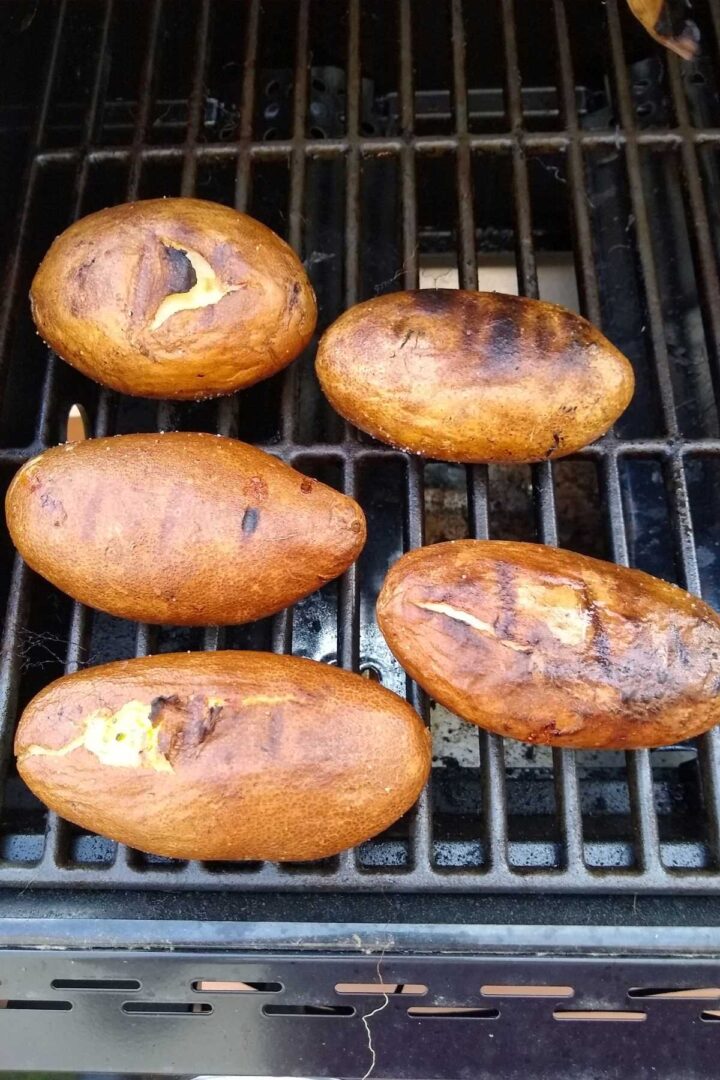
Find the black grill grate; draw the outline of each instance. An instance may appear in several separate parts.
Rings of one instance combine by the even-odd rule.
[[[70,404],[83,405],[93,434],[172,428],[212,430],[249,439],[361,500],[372,527],[368,549],[343,580],[274,619],[248,627],[199,631],[133,626],[72,604],[14,560],[6,538],[0,556],[7,610],[2,656],[0,738],[0,885],[289,890],[711,892],[720,880],[720,740],[716,731],[689,746],[621,755],[519,750],[488,734],[464,730],[462,760],[438,713],[434,783],[407,820],[361,849],[315,865],[186,865],[140,855],[79,831],[41,809],[12,771],[11,741],[19,709],[42,684],[79,665],[160,650],[229,647],[293,651],[362,671],[401,691],[406,683],[373,625],[372,604],[385,570],[403,549],[446,534],[453,511],[461,534],[559,542],[660,573],[720,604],[720,432],[715,398],[720,377],[720,227],[716,208],[720,122],[714,72],[720,35],[720,0],[697,5],[705,58],[689,66],[652,44],[618,1],[523,0],[449,0],[445,3],[200,0],[195,3],[66,0],[6,5],[5,110],[0,109],[0,135],[11,158],[2,231],[9,253],[0,313],[0,353],[5,394],[0,409],[0,470],[5,484],[22,461],[63,438]],[[460,286],[475,288],[480,260],[514,251],[519,290],[539,296],[538,254],[571,250],[582,310],[630,353],[638,372],[638,400],[614,432],[567,463],[516,470],[438,467],[374,443],[341,424],[322,401],[307,357],[282,376],[231,399],[198,405],[135,402],[100,391],[49,354],[33,336],[25,296],[34,267],[55,233],[81,213],[138,196],[181,193],[217,198],[264,219],[301,252],[318,289],[323,327],[344,308],[378,291],[417,287],[423,267],[440,255],[457,267]],[[428,717],[427,702],[409,685],[409,699]]]

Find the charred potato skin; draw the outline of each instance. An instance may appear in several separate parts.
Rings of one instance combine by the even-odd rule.
[[[322,389],[335,409],[349,421],[380,440],[409,451],[443,460],[469,462],[522,462],[556,458],[575,451],[605,433],[630,402],[635,380],[630,362],[589,322],[557,305],[502,294],[439,289],[388,294],[355,306],[344,314],[322,335],[315,366]]]
[[[170,198],[141,201],[107,208],[77,221],[55,240],[36,273],[30,292],[33,317],[40,335],[63,359],[97,382],[129,395],[182,399],[199,399],[228,394],[272,375],[290,363],[309,343],[317,318],[316,299],[299,258],[283,240],[260,222],[220,204],[189,198]],[[215,273],[220,290],[230,290],[213,304],[176,313],[153,330],[154,319],[166,295],[186,293],[194,281],[181,252],[196,252]]]
[[[124,435],[56,446],[29,462],[15,475],[6,495],[6,520],[13,541],[29,566],[75,599],[116,616],[148,622],[187,625],[229,624],[253,620],[280,610],[344,572],[365,545],[366,528],[363,512],[353,500],[249,445],[228,438],[199,433]]]
[[[141,850],[180,859],[240,859],[307,860],[329,856],[381,832],[413,805],[426,781],[430,765],[430,734],[406,701],[361,677],[305,659],[262,653],[221,652],[162,655],[104,665],[61,678],[42,691],[27,705],[16,734],[15,747],[20,775],[38,798],[69,821]],[[81,738],[87,720],[98,708],[114,714],[129,702],[144,703],[151,712],[159,755],[153,768],[144,754],[133,766],[108,764],[82,745],[67,753],[56,753]]]
[[[525,543],[468,540],[443,543],[406,554],[390,569],[377,603],[378,624],[396,658],[430,695],[461,717],[491,731],[526,742],[573,748],[630,749],[665,745],[696,736],[720,722],[720,618],[708,605],[677,587],[646,574],[566,551]]]

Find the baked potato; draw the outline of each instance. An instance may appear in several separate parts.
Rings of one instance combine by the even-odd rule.
[[[169,198],[140,201],[104,209],[75,222],[55,240],[35,275],[30,292],[32,312],[39,334],[63,359],[97,382],[126,394],[156,398],[197,399],[225,395],[269,377],[289,364],[307,346],[316,324],[316,299],[299,258],[283,240],[261,223],[224,205],[192,198]]]
[[[383,831],[414,804],[427,779],[430,766],[430,734],[410,706],[391,692],[359,676],[308,660],[274,654],[233,652],[167,654],[108,664],[58,679],[36,696],[24,711],[15,739],[18,770],[25,783],[46,805],[73,823],[149,853],[181,859],[228,860],[306,860],[327,857]]]
[[[461,717],[488,730],[529,743],[576,748],[628,749],[660,746],[691,738],[720,723],[720,618],[707,604],[677,587],[641,572],[559,549],[528,543],[465,540],[437,544],[405,554],[390,570],[377,601],[378,623],[393,653],[408,672],[433,697]]]
[[[335,409],[357,427],[383,441],[412,452],[439,459],[462,462],[527,462],[559,457],[576,450],[605,433],[630,402],[635,384],[631,364],[598,330],[581,317],[557,305],[496,293],[430,289],[385,295],[355,306],[344,314],[322,335],[315,366],[322,389]]]
[[[6,519],[12,540],[30,567],[77,600],[114,615],[147,622],[195,625],[238,623],[257,619],[286,607],[344,572],[363,548],[366,532],[364,514],[353,500],[251,446],[232,439],[200,433],[178,433],[126,435],[64,444],[44,452],[24,465],[13,479],[6,497]]]

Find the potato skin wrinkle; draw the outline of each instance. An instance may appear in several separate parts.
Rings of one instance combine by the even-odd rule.
[[[97,382],[129,395],[195,400],[228,394],[269,377],[289,364],[309,343],[318,317],[315,296],[299,258],[283,240],[260,222],[221,204],[190,198],[144,200],[104,209],[75,222],[54,241],[36,273],[30,292],[32,312],[40,336],[67,362]]]
[[[632,749],[666,745],[694,737],[720,722],[720,617],[706,603],[675,586],[644,573],[563,550],[528,543],[462,540],[437,544],[405,554],[389,571],[377,601],[378,622],[390,648],[405,669],[432,697],[463,718],[485,729],[526,742],[573,748]]]
[[[573,452],[606,432],[629,404],[634,390],[634,375],[630,363],[590,322],[557,305],[514,296],[458,290],[429,289],[383,295],[349,309],[324,333],[317,351],[316,368],[321,387],[335,409],[351,423],[384,442],[435,459],[463,462],[529,462],[556,458]]]
[[[127,435],[63,444],[29,461],[14,477],[6,497],[6,519],[12,540],[30,567],[78,601],[120,617],[146,622],[185,625],[231,624],[254,620],[281,610],[343,573],[363,549],[366,533],[364,513],[352,499],[293,469],[269,454],[233,439],[201,433],[176,433]]]
[[[428,779],[431,757],[430,734],[412,708],[389,690],[351,673],[309,660],[266,653],[224,652],[169,654],[107,664],[58,679],[38,694],[25,709],[14,741],[19,773],[27,785],[48,807],[75,824],[143,851],[178,859],[227,860],[303,860],[325,858],[380,833],[411,808]]]

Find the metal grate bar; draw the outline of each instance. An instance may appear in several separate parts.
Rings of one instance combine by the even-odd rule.
[[[687,100],[682,83],[679,58],[669,54],[667,60],[673,104],[679,127],[683,135],[681,146],[682,163],[689,207],[690,228],[695,247],[702,312],[709,352],[718,394],[717,384],[720,379],[720,283],[712,243],[712,234],[698,161],[698,150],[689,137],[692,129]]]
[[[602,464],[607,459],[609,465],[625,459],[636,460],[643,459],[669,462],[675,458],[682,460],[699,457],[712,459],[720,456],[720,439],[685,439],[682,443],[662,438],[641,438],[616,441],[610,436],[605,436],[594,444],[568,456],[567,460],[590,461]],[[389,461],[404,461],[406,457],[403,451],[352,442],[341,444],[310,443],[300,445],[280,439],[264,442],[259,440],[255,445],[290,462],[316,457],[338,463],[352,460],[359,463],[382,459]],[[41,450],[43,445],[34,440],[28,447],[0,448],[0,466],[18,467]]]
[[[414,151],[410,141],[414,132],[414,98],[412,60],[413,55],[411,1],[399,0],[399,73],[400,126],[404,138],[400,158],[400,185],[401,197],[403,273],[405,289],[415,289],[419,284],[416,177]],[[424,538],[424,487],[423,466],[420,460],[410,457],[407,461],[405,548],[412,549],[422,545]],[[432,851],[431,793],[428,787],[422,794],[416,806],[411,824],[410,849],[411,866],[425,869],[428,865]],[[408,679],[408,698],[428,723],[427,699],[418,686]]]
[[[457,163],[456,167],[459,232],[458,270],[460,287],[470,289],[477,288],[477,256],[475,248],[474,196],[472,183],[471,156],[468,133],[467,81],[465,55],[465,36],[461,0],[452,0],[452,47],[455,121],[458,138]],[[478,732],[484,805],[484,828],[486,862],[490,868],[501,867],[507,870],[507,812],[504,785],[504,765],[501,739],[484,732]],[[487,466],[468,467],[468,489],[470,501],[470,518],[472,535],[478,538],[488,538],[488,491],[489,475]]]
[[[666,428],[672,437],[679,433],[662,312],[662,305],[654,262],[651,232],[642,181],[640,156],[635,134],[635,118],[624,54],[619,16],[616,0],[609,0],[607,11],[614,79],[621,122],[628,137],[625,153],[629,188],[634,216],[638,250],[645,288],[645,296],[655,368]],[[652,769],[649,754],[642,750],[628,755],[628,781],[635,831],[638,860],[644,872],[655,871],[660,861],[657,818],[654,800]],[[670,496],[675,501],[677,510],[683,509],[683,523],[689,525],[687,494],[681,460],[674,458]],[[611,523],[614,535],[622,522],[623,546],[627,554],[627,544],[622,516],[622,501],[619,497],[610,504]],[[684,563],[695,554],[685,549],[687,534],[683,533],[681,555]],[[687,542],[692,546],[691,536]]]
[[[138,100],[139,104],[132,143],[129,150],[130,164],[127,193],[130,202],[137,197],[143,161],[143,145],[147,135],[152,105],[152,90],[163,4],[163,0],[153,0],[150,12],[147,42],[138,91]]]
[[[360,296],[360,161],[357,147],[351,145],[346,161],[345,238],[344,266],[345,274],[345,304],[348,309],[356,303]],[[349,670],[357,670],[359,661],[359,614],[357,565],[352,565],[340,580],[338,660],[339,665]],[[360,0],[350,0],[348,11],[348,31],[346,105],[347,129],[350,140],[356,139],[359,132],[361,96],[360,39]],[[343,473],[343,491],[351,497],[357,499],[357,470],[353,460],[345,462]],[[346,423],[344,433],[346,442],[354,439],[351,426]]]
[[[539,295],[537,269],[532,231],[532,213],[527,165],[522,139],[523,128],[522,89],[517,48],[516,23],[512,0],[503,0],[504,32],[507,79],[507,96],[509,121],[518,138],[513,149],[514,202],[516,218],[519,286],[522,294],[535,298]],[[582,859],[582,827],[576,769],[574,756],[568,751],[557,750],[552,753],[557,810],[566,864],[570,865]],[[532,467],[535,510],[538,523],[538,541],[550,545],[557,546],[558,538],[552,467],[549,461]],[[574,112],[574,89],[572,89],[573,107]]]
[[[209,35],[211,0],[202,0],[196,34],[196,50],[190,98],[189,102],[187,134],[184,156],[181,186],[181,195],[189,196],[194,195],[197,166],[197,158],[193,151],[197,143],[201,128],[205,97],[205,80]]]
[[[634,216],[638,252],[644,284],[650,335],[666,429],[673,436],[679,434],[662,313],[662,305],[653,258],[652,238],[642,180],[641,165],[635,127],[635,117],[622,39],[622,34],[616,0],[608,0],[607,12],[614,80],[621,123],[626,133],[626,145],[625,154],[629,188]]]
[[[578,137],[579,130],[575,89],[575,80],[564,0],[554,0],[554,28],[558,54],[560,116],[570,136],[566,157],[571,196],[576,276],[582,309],[590,320],[599,325],[600,313],[598,289],[593,256],[591,231],[587,204],[582,150]],[[560,749],[553,749],[555,793],[565,865],[571,868],[584,862],[582,817],[576,759],[574,753]],[[557,519],[554,507],[539,508],[544,542],[557,544]]]
[[[8,338],[16,308],[16,295],[30,218],[30,213],[38,177],[39,166],[38,152],[43,143],[60,55],[67,10],[67,0],[62,0],[59,10],[49,56],[37,119],[31,143],[31,154],[26,178],[23,185],[25,194],[20,212],[2,292],[4,298],[0,311],[0,359],[5,367],[8,359]]]
[[[257,56],[260,19],[260,0],[251,0],[248,13],[246,48],[243,66],[242,100],[238,135],[239,139],[237,150],[236,194],[235,201],[236,208],[245,212],[249,204],[251,179],[251,166],[250,145],[252,138],[252,127],[255,103],[257,68]]]
[[[720,45],[720,3],[716,0],[708,0],[708,6],[714,33],[716,52]]]
[[[682,133],[672,130],[643,130],[630,134],[618,129],[578,131],[577,141],[584,150],[614,149],[625,146],[631,141],[640,147],[661,150],[680,149],[683,141]],[[541,132],[523,131],[523,143],[526,149],[538,153],[553,153],[566,151],[572,140],[567,132]],[[510,153],[515,145],[515,136],[506,133],[473,134],[467,135],[470,151],[499,155]],[[357,143],[364,157],[401,155],[405,144],[400,136],[358,136]],[[321,139],[312,137],[303,141],[306,155],[318,159],[333,159],[345,157],[351,143],[347,137]],[[457,151],[457,138],[449,135],[417,135],[413,141],[413,150],[418,156],[431,157]],[[266,142],[254,142],[250,149],[251,158],[263,161],[284,161],[291,157],[295,147],[291,139]],[[236,158],[238,143],[218,141],[196,145],[192,152],[206,163]],[[75,162],[82,152],[76,148],[54,148],[40,151],[35,159],[38,168]],[[182,160],[185,148],[171,145],[145,145],[140,153],[144,161],[169,162]],[[90,164],[123,163],[132,156],[129,147],[106,146],[94,148],[89,155]],[[692,129],[687,138],[697,146],[717,146],[720,142],[720,128]]]
[[[561,117],[569,135],[567,151],[567,168],[569,180],[575,241],[576,275],[582,308],[588,319],[599,326],[601,319],[599,295],[593,255],[592,235],[588,210],[583,153],[578,122],[575,81],[566,11],[564,0],[554,0],[555,38],[557,42]]]
[[[84,127],[84,146],[89,147],[96,133],[115,0],[106,0],[97,53],[97,57],[90,101]],[[78,602],[73,602],[70,622],[69,643],[65,659],[65,671],[68,675],[78,670],[82,665],[89,631],[90,611]],[[58,440],[52,437],[50,431],[50,421],[58,412],[55,389],[59,366],[61,362],[51,349],[47,349],[47,373],[37,434],[39,442],[52,446]],[[44,849],[40,867],[43,871],[49,866],[55,867],[62,864],[68,831],[68,824],[51,811],[48,814]],[[76,172],[70,221],[77,219],[81,214],[89,179],[89,165],[85,157],[80,159]]]
[[[455,126],[458,140],[456,162],[459,238],[459,263],[458,267],[460,288],[477,289],[477,257],[475,247],[475,228],[473,208],[473,193],[471,157],[468,141],[468,117],[465,33],[461,0],[451,0],[451,31],[453,70]]]
[[[296,252],[302,254],[303,246],[302,212],[305,182],[305,158],[303,147],[308,98],[307,85],[309,65],[309,0],[299,0],[296,37],[296,55],[293,92],[293,147],[290,163],[289,242]],[[295,403],[297,399],[297,368],[292,366],[285,372],[281,396],[281,429],[284,437],[292,441],[294,435]],[[290,652],[292,645],[292,608],[276,615],[273,622],[273,649],[277,651]]]
[[[105,8],[97,50],[97,61],[90,99],[84,124],[83,143],[87,151],[95,138],[106,66],[106,60],[115,0],[107,0]],[[58,368],[60,362],[52,350],[47,349],[48,359],[36,434],[37,442],[43,445],[51,445],[57,441],[61,433],[51,433],[51,426],[57,414],[56,387]],[[70,214],[70,221],[75,220],[81,214],[89,177],[89,167],[87,153],[79,162],[76,170],[72,208]]]

